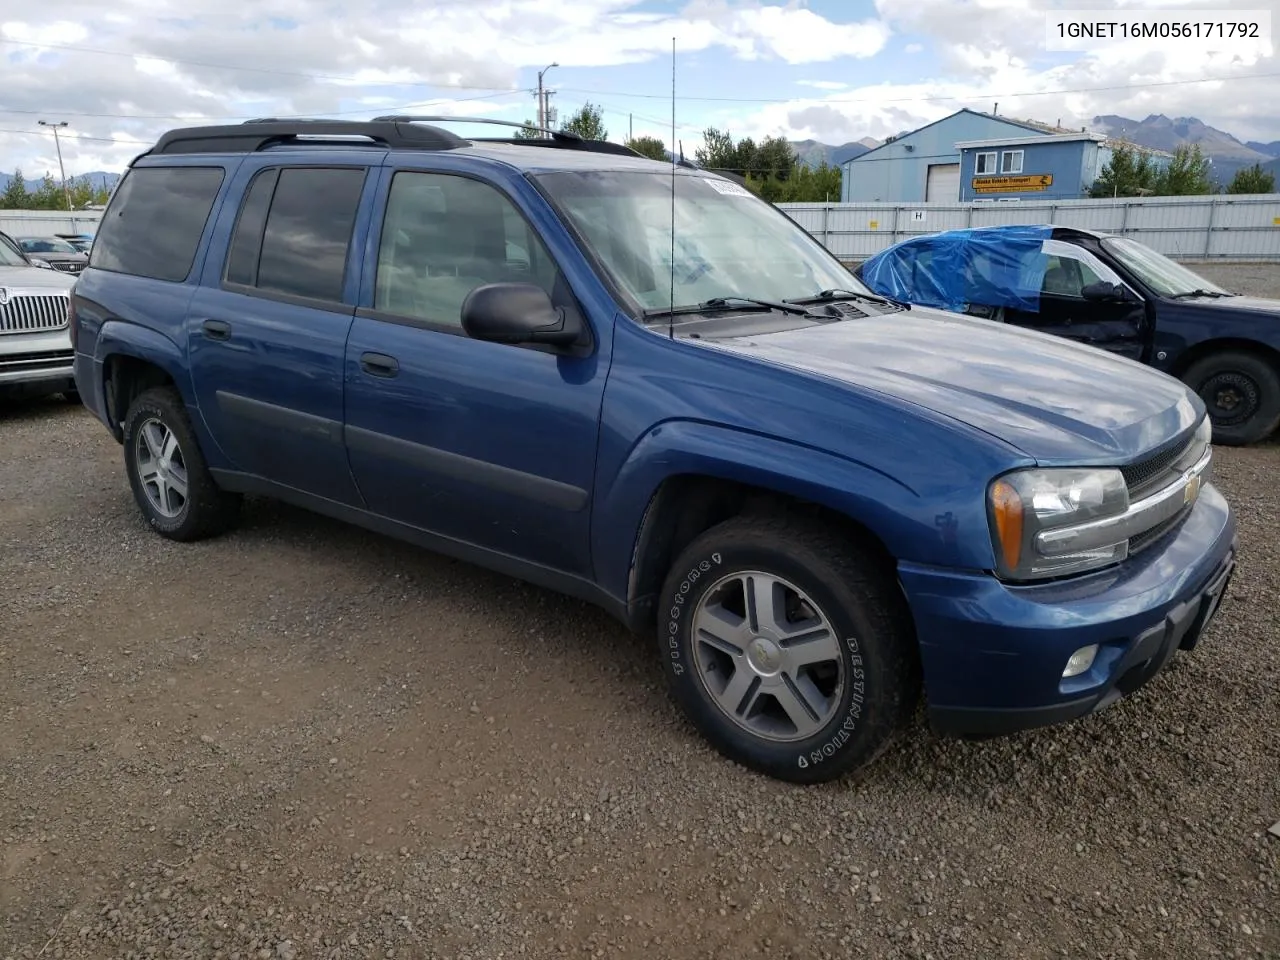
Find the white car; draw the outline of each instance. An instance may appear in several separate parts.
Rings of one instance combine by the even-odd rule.
[[[69,399],[78,399],[73,376],[73,349],[68,328],[68,310],[75,279],[59,272],[34,266],[5,244],[0,243],[0,397],[26,397],[62,393]]]

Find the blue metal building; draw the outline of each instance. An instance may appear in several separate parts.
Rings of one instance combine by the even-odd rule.
[[[961,174],[961,152],[956,143],[998,138],[1047,136],[1061,132],[1059,128],[1019,121],[964,109],[888,142],[843,164],[841,202],[957,202],[960,198]]]

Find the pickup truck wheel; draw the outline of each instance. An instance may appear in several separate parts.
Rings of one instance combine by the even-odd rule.
[[[783,780],[801,783],[829,781],[870,764],[909,723],[920,693],[919,666],[909,612],[893,578],[845,538],[807,520],[757,516],[731,519],[703,533],[681,554],[664,584],[659,611],[659,645],[673,695],[698,730],[725,756],[749,768]]]
[[[1213,441],[1218,444],[1235,446],[1255,443],[1271,435],[1280,424],[1280,375],[1272,364],[1257,356],[1239,351],[1221,351],[1198,360],[1189,367],[1182,378],[1204,401],[1213,425]]]
[[[124,447],[126,470],[136,501],[149,524],[164,537],[180,541],[193,541],[221,533],[233,524],[238,515],[241,498],[220,489],[209,472],[192,430],[181,396],[172,387],[157,387],[145,391],[132,402],[124,424]]]

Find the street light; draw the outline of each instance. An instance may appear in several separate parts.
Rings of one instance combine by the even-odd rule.
[[[59,165],[61,182],[68,211],[73,209],[67,184],[61,151],[58,130],[69,125],[67,121],[53,122],[38,120],[39,125],[52,128]]]
[[[538,125],[540,134],[547,126],[547,112],[545,104],[543,84],[543,78],[546,72],[552,68],[559,66],[558,62],[553,62],[538,73]]]

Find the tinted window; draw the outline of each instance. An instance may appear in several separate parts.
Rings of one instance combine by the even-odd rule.
[[[532,282],[553,295],[558,270],[541,241],[509,199],[491,186],[465,177],[401,171],[393,177],[379,248],[375,309],[443,325],[461,326],[461,305],[469,293],[478,286],[498,282]]]
[[[228,282],[245,285],[256,284],[259,253],[268,210],[279,172],[272,168],[259,173],[254,179],[246,195],[239,214],[229,253],[225,275]]]
[[[184,281],[190,272],[198,245],[224,177],[221,167],[131,168],[120,183],[102,220],[91,255],[91,267],[167,281]]]
[[[321,300],[341,302],[348,249],[366,173],[365,169],[286,168],[281,170],[271,204],[261,245],[256,286],[262,290]]]

